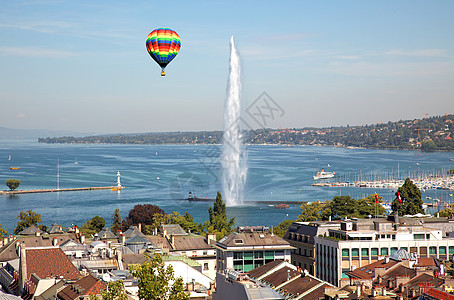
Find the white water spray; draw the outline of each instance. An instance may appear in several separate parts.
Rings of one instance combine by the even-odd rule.
[[[224,129],[222,155],[221,162],[223,190],[223,197],[227,206],[243,205],[243,194],[246,181],[247,168],[246,163],[247,156],[242,146],[242,137],[240,125],[240,111],[241,107],[240,102],[241,84],[240,75],[241,71],[239,55],[235,47],[233,35],[230,40],[230,71],[227,89],[227,96],[224,111]]]

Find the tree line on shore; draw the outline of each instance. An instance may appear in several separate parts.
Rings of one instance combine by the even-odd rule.
[[[428,152],[435,151],[454,151],[454,115],[446,114],[447,115],[427,118],[358,126],[348,126],[318,128],[267,129],[245,130],[243,134],[245,143],[251,144],[315,145],[345,147],[355,147],[379,149],[393,149],[420,150]],[[68,136],[64,137],[54,137],[38,138],[39,143],[83,143],[123,144],[222,144],[222,131],[201,131],[199,132],[175,132],[132,134],[121,134],[79,137]]]

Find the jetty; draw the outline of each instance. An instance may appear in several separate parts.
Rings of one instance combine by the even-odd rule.
[[[47,193],[58,192],[79,191],[83,191],[104,190],[116,190],[119,188],[116,186],[109,186],[105,187],[92,187],[74,188],[54,189],[44,189],[24,190],[3,191],[0,191],[0,195],[11,195],[19,194],[40,193]]]

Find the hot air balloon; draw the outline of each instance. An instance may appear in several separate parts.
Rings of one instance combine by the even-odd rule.
[[[159,28],[152,31],[148,36],[146,41],[146,45],[149,55],[162,67],[161,76],[165,76],[165,68],[175,57],[178,53],[180,49],[181,45],[181,41],[179,36],[176,32],[169,28]]]

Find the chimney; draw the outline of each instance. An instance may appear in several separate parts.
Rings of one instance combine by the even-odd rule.
[[[120,267],[120,265],[123,266],[122,261],[122,251],[120,247],[116,249],[116,252],[117,260]]]
[[[75,225],[74,228],[76,234],[80,233],[79,232],[79,229],[77,225]]]
[[[386,292],[387,294],[386,289],[385,287],[382,287],[382,296],[386,296]]]
[[[154,235],[157,235],[158,234],[158,230],[156,226],[154,230]]]
[[[330,214],[329,219],[328,221],[331,222],[332,221],[331,216]]]
[[[273,231],[274,227],[272,225],[271,228],[271,236],[274,236],[274,229]]]
[[[125,242],[125,235],[122,233],[121,232],[119,239],[120,244],[124,244]]]
[[[386,256],[384,259],[384,263],[389,263],[389,256]]]
[[[58,245],[58,241],[57,237],[53,237],[52,242],[52,244],[54,247]]]
[[[35,235],[37,236],[40,236],[40,233],[38,228]]]
[[[4,246],[9,243],[9,238],[8,237],[4,237],[3,242],[2,246],[3,245]]]
[[[20,246],[20,253],[19,280],[19,288],[21,292],[23,292],[27,278],[27,274],[26,257],[26,253],[25,244],[24,244]]]
[[[207,243],[210,244],[211,244],[211,240],[212,241],[216,242],[216,234],[207,234],[206,239],[207,239]]]
[[[174,241],[175,243],[174,239],[174,235],[172,235],[171,238],[171,244],[172,248],[175,248],[175,244]]]
[[[80,243],[84,244],[85,240],[85,236],[86,235],[82,234],[80,236]]]
[[[142,231],[142,225],[140,222],[138,225],[138,229],[141,233]]]

